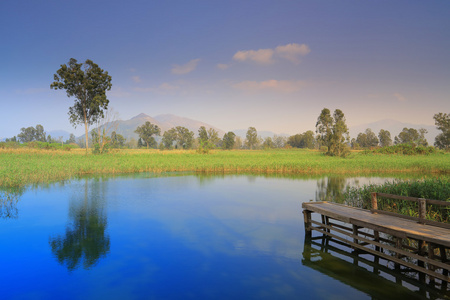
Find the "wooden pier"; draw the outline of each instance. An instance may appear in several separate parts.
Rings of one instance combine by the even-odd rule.
[[[356,208],[334,203],[324,202],[306,202],[302,204],[306,232],[309,237],[313,230],[347,244],[353,248],[363,252],[372,254],[393,262],[397,266],[402,266],[419,273],[429,275],[429,280],[433,281],[437,279],[441,280],[443,287],[447,288],[450,279],[449,275],[450,265],[449,253],[450,245],[450,224],[425,220],[426,205],[440,205],[448,207],[450,203],[443,201],[432,200],[373,193],[372,198],[372,209],[370,210]],[[417,202],[419,213],[417,218],[379,210],[377,197],[396,199]],[[321,217],[321,223],[312,219],[312,213],[318,213]]]

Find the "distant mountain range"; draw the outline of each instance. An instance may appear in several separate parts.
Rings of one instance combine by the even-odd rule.
[[[119,134],[123,135],[126,139],[130,140],[131,138],[138,139],[138,135],[134,132],[138,126],[142,125],[148,121],[159,126],[162,133],[171,128],[178,126],[183,126],[194,132],[198,137],[198,129],[203,126],[208,129],[212,128],[218,131],[220,139],[226,132],[214,126],[200,121],[174,115],[170,114],[164,114],[153,117],[142,113],[128,120],[118,120],[114,130]],[[358,134],[369,128],[377,135],[380,129],[388,130],[391,134],[392,139],[400,133],[404,127],[417,129],[424,128],[428,131],[426,137],[429,144],[433,146],[435,138],[440,132],[435,126],[405,123],[389,119],[379,121],[350,127],[349,129],[351,138],[356,138]],[[47,131],[47,135],[51,135],[55,139],[62,137],[64,141],[70,138],[70,132],[59,130]],[[291,135],[284,133],[279,134],[269,131],[258,131],[258,135],[263,138],[270,137],[277,135],[287,137]],[[244,139],[245,139],[248,128],[232,130],[234,133]],[[84,138],[84,135],[77,138]],[[91,125],[90,129],[94,129]]]
[[[130,138],[138,139],[138,134],[135,133],[136,128],[142,125],[147,121],[158,126],[161,130],[161,134],[171,128],[179,126],[185,127],[194,132],[195,135],[198,135],[198,131],[201,126],[203,126],[207,129],[212,128],[218,131],[219,137],[223,137],[225,133],[224,131],[213,126],[209,124],[199,121],[187,118],[169,114],[165,114],[152,117],[143,113],[142,113],[128,120],[120,120],[116,121],[115,125],[115,129],[116,133],[120,134],[129,140]],[[84,135],[80,136],[84,138]]]

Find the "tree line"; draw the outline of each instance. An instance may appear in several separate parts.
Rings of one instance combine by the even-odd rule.
[[[252,127],[248,128],[245,140],[228,131],[221,139],[215,129],[211,128],[207,129],[203,126],[199,128],[198,138],[194,138],[194,133],[185,127],[179,126],[170,129],[161,134],[161,130],[157,125],[147,122],[134,130],[139,136],[136,147],[168,149],[199,149],[199,152],[207,152],[212,148],[233,149],[262,149],[292,147],[299,148],[322,149],[327,155],[344,156],[348,154],[350,148],[357,149],[389,146],[393,144],[408,144],[416,146],[428,146],[424,135],[428,132],[424,129],[405,128],[392,140],[390,132],[382,129],[377,135],[369,128],[350,141],[349,133],[344,114],[340,109],[336,109],[332,115],[328,108],[324,108],[317,119],[315,132],[309,131],[288,137],[276,136],[263,139],[258,136],[256,128]],[[85,126],[85,136],[84,147],[88,150],[90,140],[94,145],[94,152],[102,153],[111,148],[132,148],[135,144],[133,140],[128,141],[114,130],[109,134],[110,128],[104,127],[107,123],[102,121],[108,120],[108,107],[109,101],[106,96],[106,91],[112,89],[111,76],[88,58],[84,63],[78,63],[76,59],[71,58],[68,64],[63,64],[54,75],[54,82],[50,84],[50,89],[65,90],[68,97],[74,97],[74,105],[69,108],[69,120],[74,127],[81,124]],[[33,141],[51,143],[57,142],[64,144],[61,137],[56,139],[45,133],[43,126],[38,124],[34,127],[22,128],[20,134],[6,141],[26,143]],[[441,149],[450,150],[450,114],[444,113],[434,114],[435,125],[442,132],[436,137],[434,146]],[[71,144],[77,143],[83,147],[83,143],[72,134],[66,143]],[[89,139],[89,126],[97,124],[97,128],[91,131],[91,138]]]

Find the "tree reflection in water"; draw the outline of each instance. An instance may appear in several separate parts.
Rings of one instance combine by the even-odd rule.
[[[49,242],[52,251],[60,264],[64,265],[71,271],[76,269],[81,266],[85,269],[89,269],[97,264],[100,258],[105,257],[109,251],[110,247],[110,237],[106,234],[107,222],[106,214],[104,211],[104,199],[102,186],[105,187],[106,183],[98,178],[93,180],[86,180],[84,188],[84,195],[76,195],[70,204],[69,215],[71,222],[67,225],[65,234],[50,238]]]
[[[2,188],[0,191],[0,218],[3,219],[18,218],[18,213],[17,204],[19,200],[21,195],[23,194],[24,190],[20,188]]]
[[[318,180],[317,183],[316,197],[315,201],[327,201],[331,202],[344,203],[344,197],[343,195],[346,189],[347,181],[345,177],[336,177],[326,177]]]

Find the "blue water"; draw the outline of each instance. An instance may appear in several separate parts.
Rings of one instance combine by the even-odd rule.
[[[84,179],[28,189],[18,196],[16,216],[0,218],[0,299],[371,299],[370,291],[359,290],[302,263],[305,244],[301,202],[316,198],[318,179],[269,178],[254,176],[240,176],[204,177],[191,175],[156,177],[148,174],[124,177]]]

